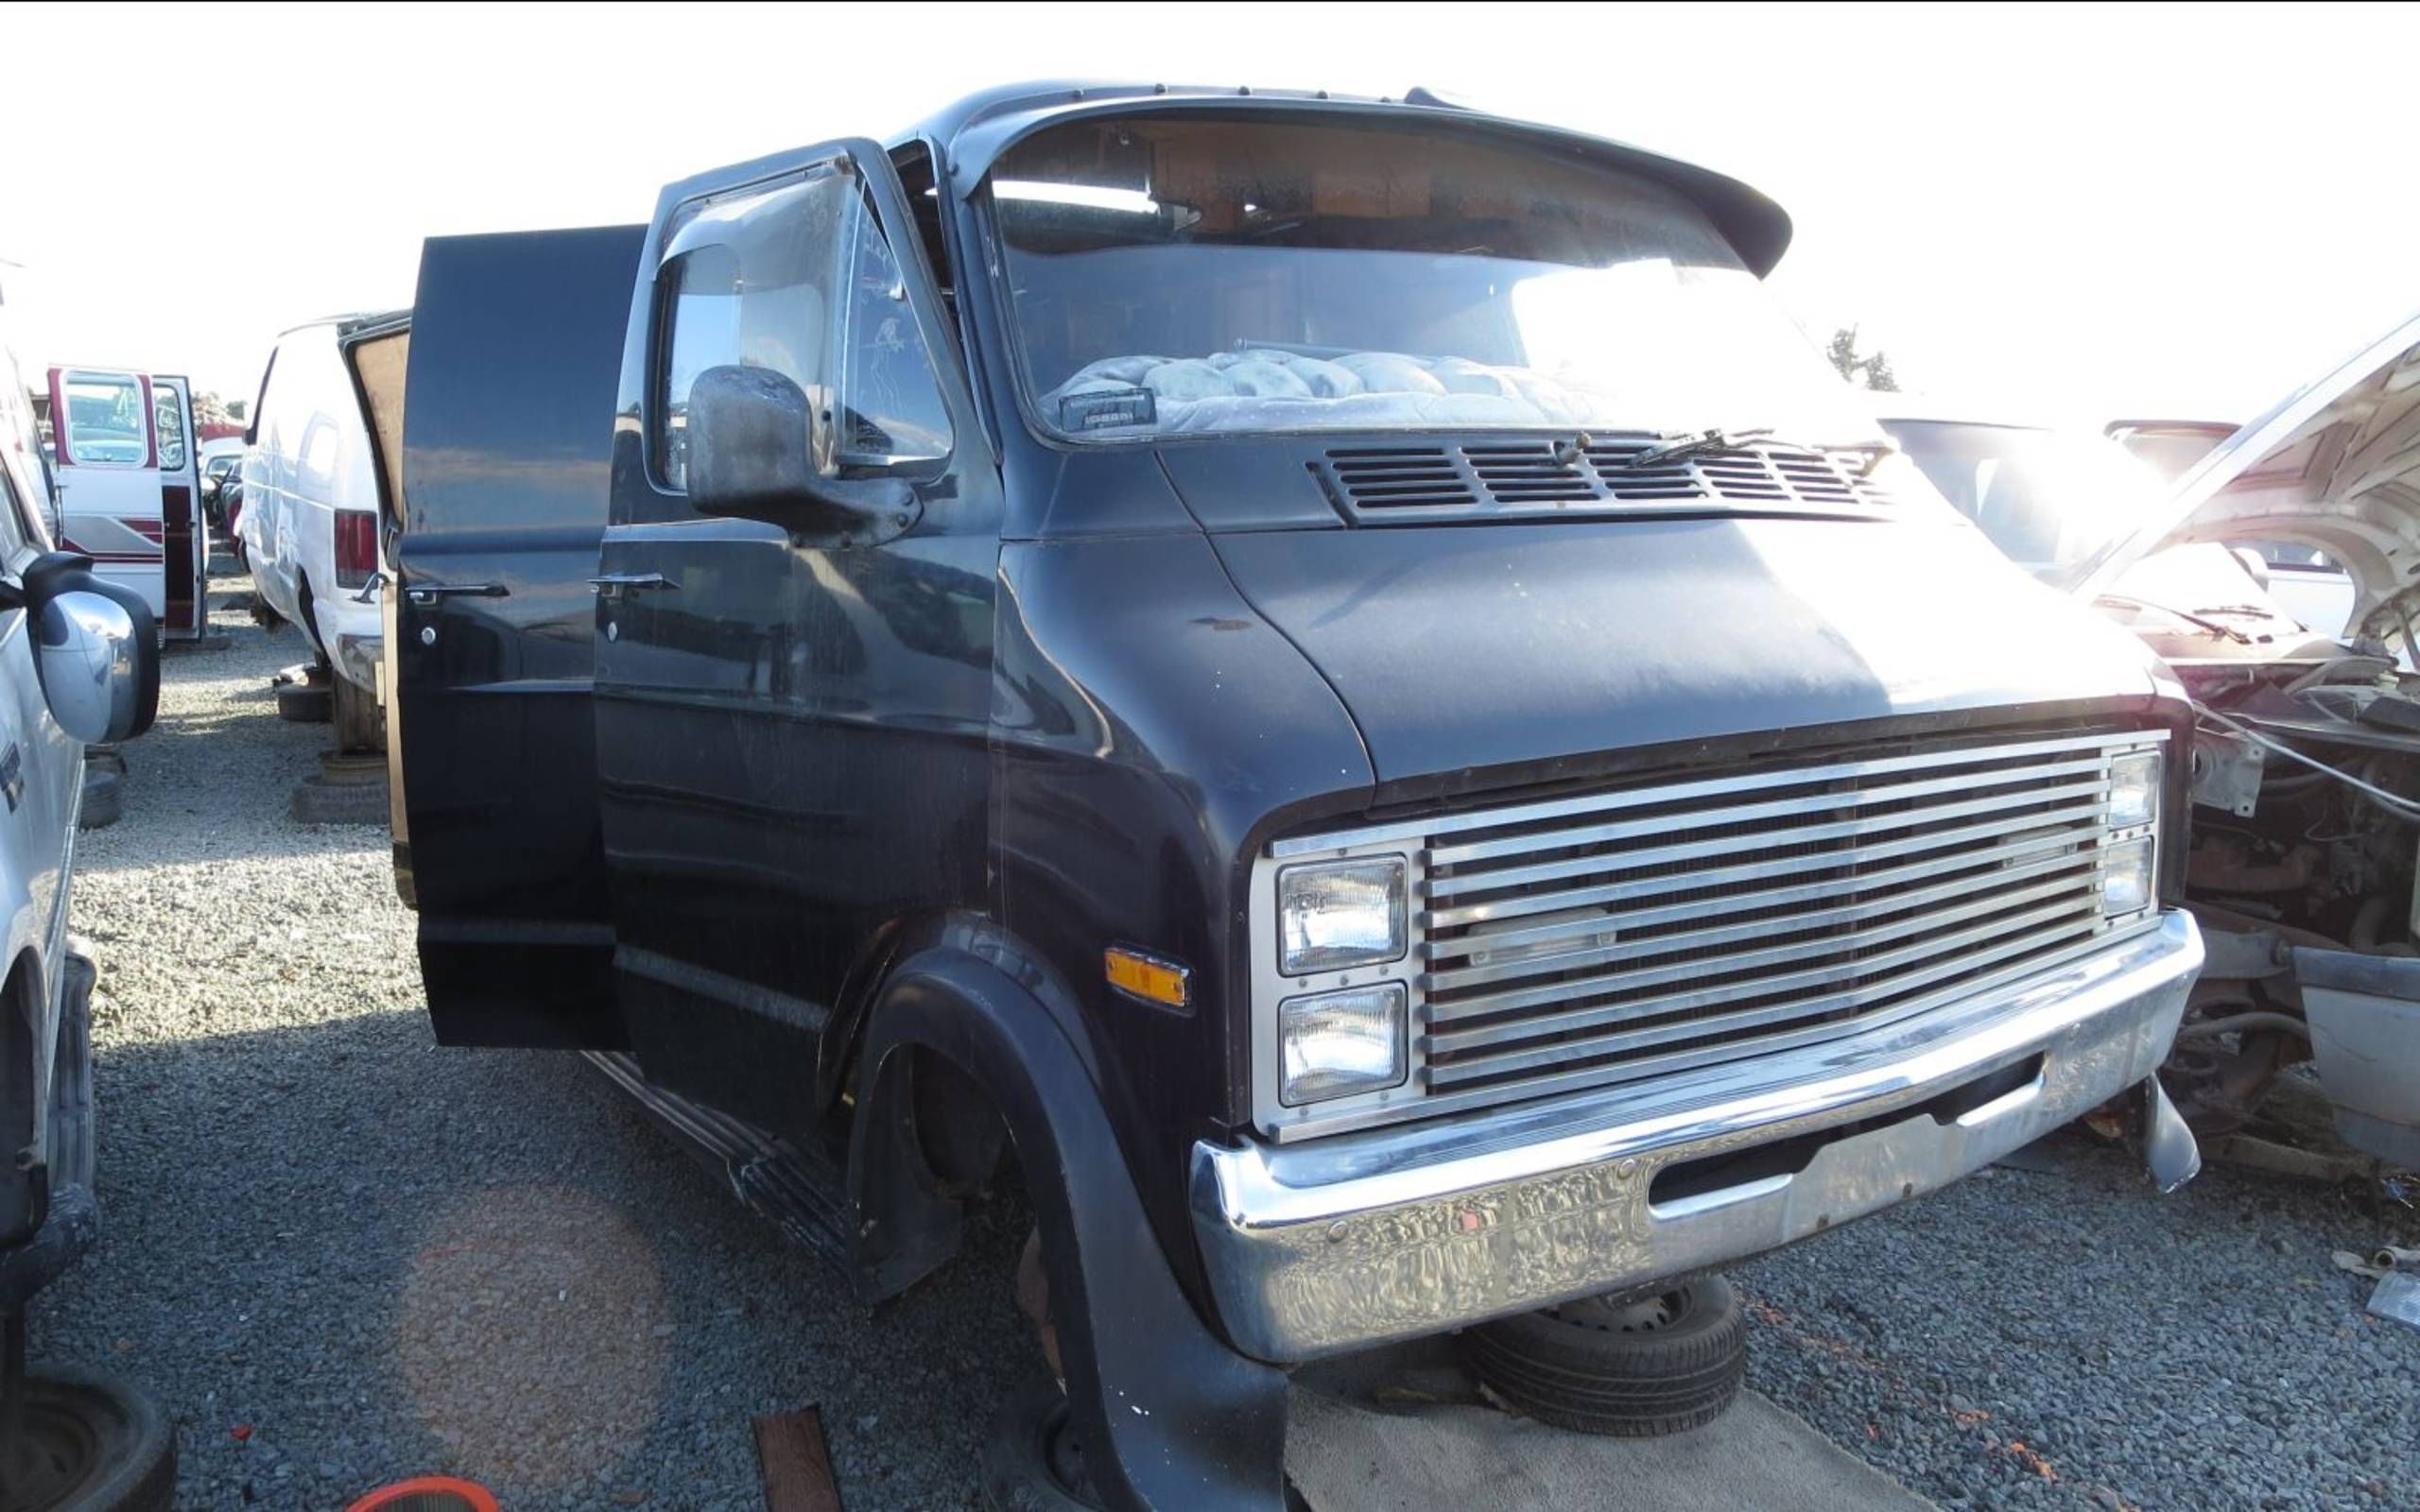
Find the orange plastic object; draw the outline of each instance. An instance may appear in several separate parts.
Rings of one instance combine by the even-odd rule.
[[[501,1512],[493,1494],[474,1483],[441,1476],[416,1478],[377,1489],[354,1503],[347,1512]]]

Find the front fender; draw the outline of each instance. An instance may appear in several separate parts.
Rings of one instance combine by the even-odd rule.
[[[985,1089],[1009,1126],[1041,1230],[1070,1406],[1096,1487],[1115,1508],[1273,1510],[1282,1506],[1286,1379],[1279,1370],[1246,1360],[1220,1342],[1184,1296],[1145,1216],[1133,1179],[1078,1049],[1033,993],[990,964],[945,947],[916,954],[897,968],[870,1015],[859,1070],[848,1182],[860,1218],[852,1236],[859,1276],[916,1262],[912,1208],[934,1200],[907,1117],[902,1050],[939,1054]]]

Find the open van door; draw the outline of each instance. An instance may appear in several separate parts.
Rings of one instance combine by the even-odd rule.
[[[400,491],[382,483],[390,616],[383,637],[399,887],[419,910],[419,948],[433,1025],[440,1043],[621,1049],[594,753],[594,576],[606,521],[617,387],[643,227],[433,238],[424,248],[406,359]],[[350,355],[381,449],[393,434],[391,399],[372,370],[381,354],[358,345]]]
[[[138,592],[157,620],[165,617],[166,598],[164,566],[162,478],[156,443],[150,379],[135,372],[88,368],[51,368],[48,374],[54,438],[55,487],[60,497],[61,547],[92,558],[96,575]]]
[[[159,621],[165,638],[172,641],[199,641],[207,626],[207,544],[201,524],[199,446],[194,422],[189,381],[181,375],[155,375],[151,381],[154,438],[161,476],[162,540],[165,610]]]

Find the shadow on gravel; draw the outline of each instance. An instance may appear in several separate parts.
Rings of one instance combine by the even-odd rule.
[[[1010,1297],[1024,1220],[1007,1202],[979,1216],[959,1264],[878,1314],[846,1300],[838,1278],[734,1205],[706,1170],[674,1148],[574,1056],[436,1049],[418,1013],[382,1012],[285,1030],[119,1046],[99,1060],[101,1244],[36,1309],[37,1357],[107,1364],[152,1390],[181,1419],[184,1506],[332,1508],[389,1477],[450,1471],[484,1481],[510,1506],[681,1506],[758,1507],[750,1417],[812,1402],[821,1403],[835,1464],[853,1510],[971,1505],[979,1433],[1011,1383],[1028,1380],[1033,1345]]]

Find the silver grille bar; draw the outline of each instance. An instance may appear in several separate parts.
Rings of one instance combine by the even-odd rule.
[[[2105,796],[2106,783],[2098,781],[1931,807],[1923,812],[1879,816],[1660,848],[1644,864],[1759,850],[1910,828],[1940,819],[2030,809],[2048,799]],[[1557,879],[1610,869],[1602,858],[1585,857],[1559,862],[1433,879],[1431,896],[1453,896],[1466,892]]]
[[[1255,911],[1265,909],[1276,868],[1310,858],[1400,857],[1409,872],[1414,927],[1409,954],[1378,970],[1281,977],[1262,938],[1273,921],[1254,918],[1255,1109],[1263,1127],[1282,1139],[1531,1098],[1774,1051],[1893,1021],[2157,925],[2156,904],[2114,918],[2103,912],[2103,873],[2115,844],[2153,835],[2153,825],[2111,826],[2110,765],[2118,755],[2161,748],[2164,731],[2120,730],[1880,753],[1447,814],[1274,844],[1255,874]],[[1261,1069],[1278,1000],[1378,978],[1403,982],[1411,1016],[1407,1080],[1393,1088],[1299,1108],[1279,1108]]]

